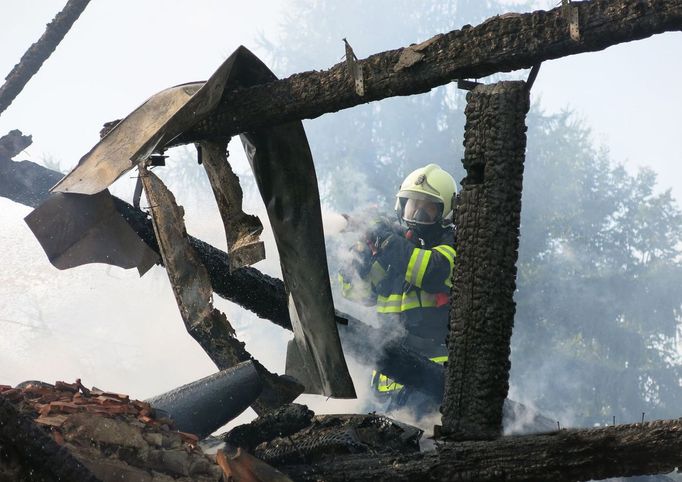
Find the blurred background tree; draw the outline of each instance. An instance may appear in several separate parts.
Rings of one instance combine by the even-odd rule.
[[[619,423],[638,421],[644,411],[648,418],[678,417],[682,399],[678,338],[682,292],[682,267],[679,263],[682,213],[669,192],[657,193],[655,174],[645,169],[633,175],[611,160],[608,153],[594,144],[589,130],[568,111],[548,116],[535,104],[528,118],[528,144],[524,185],[515,333],[512,348],[511,396],[561,420],[563,424],[588,425],[612,421],[614,415]],[[465,96],[451,84],[416,96],[386,99],[305,122],[318,173],[324,205],[343,213],[372,203],[391,211],[396,190],[407,172],[432,161],[450,170],[458,181],[465,174],[461,166]],[[527,11],[531,5],[475,0],[373,1],[348,0],[344,2],[301,0],[294,2],[279,35],[263,35],[261,41],[271,54],[267,61],[280,76],[339,63],[343,54],[342,38],[347,38],[359,57],[413,43],[510,10]]]

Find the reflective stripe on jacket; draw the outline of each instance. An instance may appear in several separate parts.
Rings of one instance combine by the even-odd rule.
[[[379,373],[374,369],[372,373],[371,387],[381,393],[391,392],[399,390],[403,388],[402,384],[396,382],[384,374]],[[440,364],[444,364],[448,360],[448,356],[439,356],[430,358],[431,361]]]
[[[400,246],[393,247],[392,251],[372,261],[367,275],[363,278],[357,277],[352,283],[348,276],[340,274],[338,278],[345,298],[368,305],[375,301],[378,313],[399,313],[418,308],[436,308],[446,305],[449,300],[448,296],[452,285],[451,279],[456,255],[455,248],[446,244],[441,244],[429,249],[416,247],[409,241],[400,237]],[[375,300],[370,301],[375,296]]]

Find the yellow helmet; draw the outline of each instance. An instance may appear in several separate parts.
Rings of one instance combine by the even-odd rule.
[[[406,222],[408,226],[415,227],[421,225],[432,225],[440,221],[443,226],[449,226],[452,222],[454,199],[456,192],[456,183],[451,175],[436,164],[429,164],[425,166],[410,173],[401,184],[397,197],[395,208],[399,219]]]

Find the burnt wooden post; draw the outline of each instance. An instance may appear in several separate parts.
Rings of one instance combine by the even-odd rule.
[[[508,81],[489,85],[479,85],[467,94],[466,121],[464,139],[465,153],[463,161],[467,174],[462,183],[462,190],[455,217],[457,232],[457,259],[453,275],[453,301],[450,316],[450,329],[448,338],[449,360],[446,372],[445,391],[442,407],[443,421],[442,433],[447,439],[462,440],[489,439],[500,436],[503,403],[508,391],[510,343],[515,311],[514,293],[518,252],[523,166],[525,156],[526,134],[525,118],[530,104],[526,82]]]

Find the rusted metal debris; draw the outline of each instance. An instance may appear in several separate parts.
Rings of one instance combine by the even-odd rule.
[[[186,84],[168,89],[154,96],[118,124],[52,189],[56,192],[94,194],[105,189],[122,174],[137,164],[154,214],[157,238],[162,225],[173,239],[185,238],[182,250],[171,242],[159,241],[167,269],[177,273],[169,273],[182,315],[188,330],[222,369],[251,358],[236,338],[224,315],[209,307],[212,291],[206,271],[195,254],[185,260],[180,252],[189,252],[184,224],[172,227],[172,222],[182,222],[182,213],[164,205],[172,196],[150,193],[152,183],[144,165],[153,152],[162,151],[168,143],[209,113],[217,104],[225,88],[245,87],[273,80],[275,76],[259,59],[241,46],[219,68],[207,82]],[[324,241],[319,194],[313,160],[302,123],[297,121],[246,133],[241,137],[262,197],[267,208],[279,252],[285,286],[289,295],[289,310],[295,338],[288,346],[286,373],[300,380],[308,393],[317,393],[338,398],[355,398],[356,394],[344,357],[336,325]],[[201,144],[206,152],[205,165],[223,217],[233,268],[259,260],[263,253],[263,245],[258,239],[261,222],[241,211],[241,189],[226,160],[226,140],[216,140]],[[273,376],[258,364],[259,371],[266,381],[262,400],[268,400],[271,407],[287,402],[295,384]],[[159,211],[167,209],[168,220],[158,223]],[[225,340],[210,331],[218,326]],[[194,278],[194,269],[201,270],[201,276]],[[279,384],[279,393],[269,389]],[[196,333],[200,325],[203,335]]]
[[[54,193],[37,208],[26,216],[25,221],[41,245],[51,263],[56,267],[63,270],[90,263],[104,263],[127,269],[136,267],[141,276],[159,261],[159,256],[144,242],[124,219],[116,208],[112,196],[106,190],[92,196],[77,194]]]
[[[212,287],[207,271],[189,242],[184,223],[184,210],[176,204],[175,198],[158,177],[148,170],[145,166],[140,166],[140,173],[147,198],[149,202],[154,228],[163,260],[183,321],[188,332],[202,347],[220,369],[230,368],[244,361],[253,361],[263,381],[263,392],[259,399],[260,405],[254,407],[259,412],[275,408],[296,398],[302,392],[302,387],[293,379],[281,377],[271,373],[251,356],[245,348],[244,343],[237,339],[233,328],[223,313],[213,307],[212,300]]]
[[[104,138],[79,161],[78,165],[52,189],[56,192],[70,192],[86,194],[94,194],[107,188],[123,174],[136,166],[159,148],[163,148],[166,144],[205,117],[216,107],[223,93],[237,55],[236,51],[221,65],[207,81],[187,83],[166,89],[154,95],[110,130]]]
[[[346,364],[337,329],[331,292],[322,223],[319,193],[313,159],[302,123],[295,121],[240,134],[240,136],[265,205],[278,249],[284,283],[289,295],[289,311],[295,338],[288,344],[286,372],[301,381],[306,386],[306,393],[315,393],[338,398],[356,398],[355,390]],[[254,55],[246,49],[238,49],[239,55],[234,67],[239,67],[240,85],[245,87],[275,80],[275,75]]]
[[[259,238],[263,228],[261,220],[256,216],[243,213],[242,206],[243,193],[238,178],[232,170],[227,157],[227,141],[205,141],[199,144],[202,155],[202,162],[207,174],[223,221],[230,258],[230,267],[231,271],[243,266],[249,266],[265,258],[265,249],[264,244]]]
[[[161,149],[170,141],[200,120],[215,108],[232,73],[232,68],[238,56],[236,52],[226,60],[206,82],[195,82],[172,87],[156,94],[121,121],[89,152],[82,158],[73,170],[53,187],[53,191],[88,194],[95,194],[107,188],[123,174],[151,156],[154,151]],[[264,247],[258,238],[263,226],[257,217],[243,213],[241,208],[242,194],[238,179],[231,170],[225,155],[227,141],[206,142],[201,145],[206,155],[204,164],[224,222],[231,262],[231,269],[255,263],[265,257]]]

